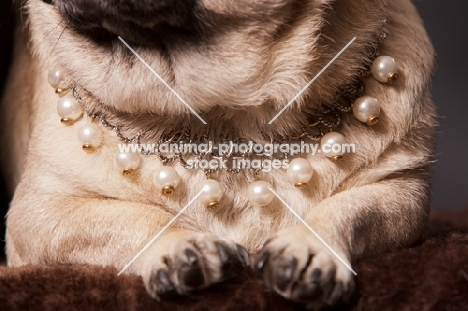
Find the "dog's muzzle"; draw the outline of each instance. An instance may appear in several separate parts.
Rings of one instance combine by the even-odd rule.
[[[44,2],[55,6],[71,27],[94,36],[106,33],[123,36],[129,41],[136,42],[156,36],[167,36],[171,33],[188,33],[192,35],[202,30],[205,21],[203,9],[198,0],[154,0],[150,1],[138,0],[43,0]]]

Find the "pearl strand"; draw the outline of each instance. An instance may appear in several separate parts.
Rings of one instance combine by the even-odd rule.
[[[362,96],[354,101],[352,111],[357,120],[371,126],[379,122],[380,105],[377,99],[369,96]],[[287,170],[287,178],[298,188],[306,188],[313,175],[313,169],[307,159],[297,158],[291,161]],[[398,77],[398,70],[395,60],[388,56],[379,56],[374,61],[371,67],[372,76],[381,83],[391,83],[396,81]],[[57,113],[61,117],[61,121],[65,126],[70,126],[83,116],[84,112],[83,106],[73,97],[60,97],[57,106]],[[162,194],[166,196],[172,195],[182,180],[175,169],[171,167],[164,166],[157,171],[153,180],[154,185],[160,189]],[[343,146],[347,143],[345,137],[341,134],[333,131],[323,135],[321,142],[322,152],[333,161],[339,161],[345,153]],[[199,199],[208,209],[216,209],[223,195],[222,185],[215,180],[209,178],[198,185],[198,192],[202,192]],[[83,144],[82,149],[88,153],[92,153],[102,144],[103,134],[101,128],[91,122],[79,128],[78,139]],[[274,195],[270,190],[271,184],[264,181],[255,181],[248,186],[247,197],[253,206],[266,206],[273,201]],[[139,168],[141,161],[141,155],[136,152],[119,152],[115,158],[115,162],[124,175],[129,175]],[[68,87],[59,70],[49,72],[48,80],[59,96],[66,94]],[[324,146],[330,147],[325,150]],[[337,146],[341,148],[333,148]]]

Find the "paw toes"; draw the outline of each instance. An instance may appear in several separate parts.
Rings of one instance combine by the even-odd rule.
[[[173,283],[171,281],[167,272],[161,269],[160,269],[155,274],[151,283],[153,284],[153,292],[158,296],[166,296],[170,294],[175,292],[175,287]]]
[[[297,258],[292,258],[294,259],[290,260],[284,264],[277,267],[277,269],[273,270],[274,275],[273,280],[274,278],[273,282],[277,285],[275,286],[281,291],[285,291],[291,283],[293,279],[294,273],[296,269],[297,265]]]
[[[255,261],[254,260],[253,268],[255,271],[257,275],[257,276],[261,278],[263,275],[263,270],[267,263],[270,257],[270,253],[268,252],[263,252],[260,256],[259,255]]]
[[[338,303],[338,302],[343,296],[344,292],[343,283],[341,282],[337,282],[334,287],[327,301],[327,304],[331,306],[332,306]]]
[[[285,297],[291,298],[291,292],[301,281],[304,271],[303,266],[306,262],[288,254],[280,254],[273,256],[271,252],[266,251],[258,256],[253,266],[258,276],[262,278],[266,286],[275,290]]]
[[[162,255],[150,265],[148,267],[148,272],[144,277],[146,287],[153,297],[158,298],[161,296],[165,296],[170,293],[175,293],[181,295],[185,295],[214,283],[220,282],[236,276],[249,262],[249,254],[245,248],[231,242],[218,240],[206,235],[201,235],[188,239],[182,239],[171,245],[166,254]]]
[[[326,306],[333,307],[345,300],[352,290],[352,275],[340,268],[334,259],[328,254],[324,252],[314,253],[315,248],[299,243],[291,243],[287,245],[282,241],[270,240],[267,245],[256,257],[252,265],[257,275],[263,279],[265,286],[271,289],[282,296],[304,305],[309,308],[317,309]]]
[[[322,273],[321,269],[315,267],[310,274],[310,276],[304,275],[302,279],[298,280],[291,292],[291,297],[293,300],[300,301],[315,299],[322,294],[322,289],[320,285],[320,281]]]
[[[173,268],[175,273],[182,288],[187,289],[192,289],[200,287],[204,285],[205,281],[205,277],[203,273],[199,256],[196,251],[190,248],[186,248],[184,252],[185,256],[181,256],[180,259]]]

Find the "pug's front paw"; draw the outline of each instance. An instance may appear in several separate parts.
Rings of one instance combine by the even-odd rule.
[[[280,231],[267,242],[252,262],[253,268],[264,282],[265,286],[286,298],[302,304],[308,308],[316,310],[325,307],[334,306],[350,297],[354,288],[353,273],[317,239],[305,227],[297,226]],[[345,255],[340,255],[345,260],[349,262]]]
[[[174,294],[185,295],[195,290],[207,287],[215,283],[224,281],[230,278],[237,276],[249,263],[248,252],[241,246],[232,242],[221,240],[210,234],[193,234],[193,235],[181,238],[174,239],[170,244],[168,251],[157,254],[152,258],[143,277],[147,290],[152,297],[159,299],[159,297]]]

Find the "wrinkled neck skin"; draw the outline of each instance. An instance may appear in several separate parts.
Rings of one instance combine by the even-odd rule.
[[[365,47],[378,31],[381,21],[385,16],[382,1],[374,1],[373,9],[361,13],[359,2],[349,10],[350,5],[344,10],[340,1],[323,0],[295,1],[271,1],[271,10],[259,15],[259,8],[252,4],[247,6],[227,0],[224,8],[215,1],[205,0],[204,9],[210,16],[210,24],[205,27],[203,38],[183,41],[180,37],[165,34],[154,38],[154,45],[150,42],[146,46],[133,45],[134,49],[161,78],[165,81],[212,127],[228,126],[239,132],[239,136],[252,135],[252,129],[269,129],[281,134],[289,134],[297,129],[296,121],[302,118],[301,110],[304,106],[317,107],[322,103],[332,100],[338,87],[346,83],[354,76],[359,65],[367,61]],[[34,39],[29,47],[38,57],[44,72],[57,68],[63,71],[68,82],[86,90],[99,103],[118,112],[137,114],[148,114],[148,119],[156,116],[169,117],[167,125],[161,120],[161,127],[176,123],[199,122],[184,104],[138,59],[124,45],[116,35],[106,42],[97,42],[71,27],[69,22],[63,18],[55,7],[38,0],[31,0],[29,4],[30,30]],[[340,58],[333,63],[275,123],[273,127],[265,125],[356,35],[356,40]],[[352,22],[346,21],[351,16],[361,19]],[[129,38],[122,38],[131,45],[133,39]]]

